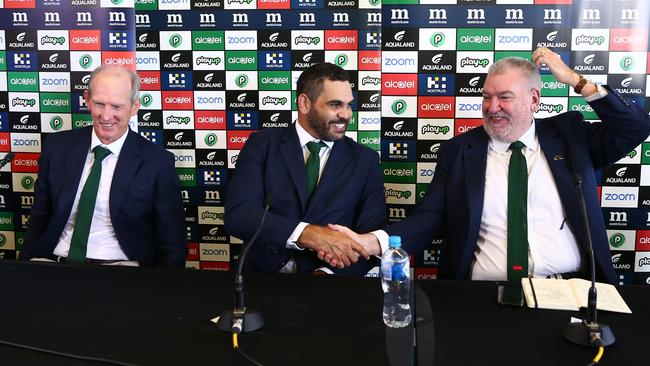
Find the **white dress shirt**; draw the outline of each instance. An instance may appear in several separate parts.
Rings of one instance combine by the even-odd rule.
[[[117,260],[125,260],[129,259],[120,247],[115,234],[110,216],[109,201],[111,184],[117,162],[128,132],[114,142],[108,145],[102,145],[93,128],[90,146],[71,212],[54,252],[54,256],[67,257],[74,229],[81,192],[90,172],[94,159],[93,149],[99,145],[108,148],[111,152],[102,162],[102,172],[88,240],[86,257],[94,259]]]

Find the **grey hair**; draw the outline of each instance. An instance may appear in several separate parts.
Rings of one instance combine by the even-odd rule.
[[[111,70],[112,71],[118,71],[126,73],[130,77],[131,91],[130,100],[132,105],[136,103],[139,97],[140,85],[139,77],[137,73],[130,69],[120,66],[116,66],[102,65],[93,70],[90,76],[88,84],[88,95],[89,99],[92,95],[93,80],[102,72]]]
[[[514,69],[520,71],[524,76],[531,86],[531,87],[536,88],[541,90],[541,77],[536,65],[530,61],[526,59],[518,57],[505,57],[492,64],[488,71],[488,75],[498,75]]]

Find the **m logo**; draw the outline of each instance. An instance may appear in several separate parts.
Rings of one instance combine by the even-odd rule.
[[[447,14],[446,9],[429,9],[429,20],[446,20],[447,18]]]
[[[483,9],[467,9],[467,20],[485,20],[485,10]]]
[[[205,197],[204,197],[206,201],[211,200],[209,201],[220,200],[220,195],[219,191],[205,191]]]
[[[402,219],[406,218],[406,213],[405,209],[401,208],[389,208],[389,218],[392,219]]]
[[[203,13],[199,15],[200,17],[200,23],[203,24],[216,24],[215,14],[207,14]]]
[[[407,9],[391,9],[391,20],[409,20],[409,14]]]
[[[544,20],[561,20],[562,18],[562,13],[560,9],[544,9]]]
[[[348,23],[349,21],[349,14],[347,13],[334,13],[333,16],[333,21],[336,23]]]
[[[167,24],[183,24],[183,18],[181,14],[175,13],[173,14],[167,14]]]
[[[138,24],[150,24],[150,16],[147,14],[135,14],[135,23]]]
[[[300,13],[299,15],[300,23],[315,23],[315,17],[314,13]]]
[[[13,13],[13,22],[16,23],[24,23],[28,22],[28,20],[27,13]]]
[[[77,22],[80,23],[91,23],[92,21],[92,14],[89,12],[77,12]]]
[[[122,23],[126,22],[126,17],[124,12],[109,12],[109,22],[113,23],[116,22]]]
[[[521,9],[506,9],[506,15],[505,19],[508,20],[523,20],[523,10]]]
[[[612,222],[627,222],[627,214],[626,212],[622,212],[616,211],[614,212],[610,212],[610,217],[609,221]]]
[[[279,13],[267,13],[266,16],[266,23],[282,23],[282,15]]]
[[[367,16],[367,23],[381,23],[382,20],[381,13],[368,13]]]
[[[59,23],[60,21],[60,16],[58,12],[48,13],[50,12],[46,13],[45,14],[45,22],[48,23]]]
[[[598,9],[583,9],[583,14],[582,19],[585,20],[600,20],[600,10]]]
[[[622,9],[621,12],[621,20],[627,21],[632,20],[637,20],[638,18],[638,10],[636,9]]]
[[[233,13],[232,18],[233,19],[232,22],[234,24],[246,24],[249,22],[248,18],[248,14],[244,13]]]

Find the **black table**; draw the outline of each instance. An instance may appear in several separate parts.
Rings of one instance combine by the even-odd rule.
[[[418,288],[415,295],[418,320],[416,324],[419,365],[447,366],[452,365],[555,365],[587,365],[595,355],[596,349],[571,344],[562,338],[562,330],[571,317],[585,318],[585,312],[532,309],[497,305],[497,283],[476,281],[416,281]],[[607,347],[599,365],[648,365],[648,329],[650,325],[650,287],[634,286],[621,286],[619,290],[633,314],[623,314],[598,311],[598,321],[610,325],[616,338],[616,344]]]
[[[79,266],[0,261],[0,275],[2,279],[3,320],[0,326],[0,339],[58,351],[100,357],[140,365],[250,365],[232,347],[232,335],[220,331],[208,320],[233,306],[232,274],[222,272],[133,268],[101,266]],[[261,311],[266,321],[265,327],[258,331],[240,336],[239,344],[244,351],[265,365],[367,365],[410,364],[413,357],[412,347],[413,329],[392,330],[385,327],[381,319],[382,292],[379,279],[269,274],[255,274],[246,276],[247,305]],[[0,364],[8,365],[97,365],[93,362],[79,361],[0,345]]]

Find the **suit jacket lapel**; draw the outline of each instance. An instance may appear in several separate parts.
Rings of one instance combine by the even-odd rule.
[[[281,157],[287,167],[288,172],[295,189],[296,193],[299,197],[301,204],[302,210],[304,213],[306,206],[306,178],[304,156],[303,156],[299,140],[294,126],[290,125],[281,136],[281,140],[279,147]]]
[[[64,164],[62,172],[65,172],[63,184],[60,192],[53,194],[54,197],[60,197],[59,204],[66,206],[62,209],[69,215],[78,189],[90,146],[92,126],[80,133],[81,138],[72,139],[71,144],[65,147],[66,151]]]
[[[579,215],[571,215],[580,211],[577,198],[577,192],[573,182],[573,177],[574,173],[571,168],[569,159],[566,153],[565,144],[551,124],[536,122],[536,130],[539,142],[554,179],[563,208],[573,232],[581,244],[584,230]]]
[[[481,132],[477,131],[478,135],[467,144],[463,153],[463,161],[466,179],[466,199],[468,203],[470,217],[469,218],[469,232],[478,235],[480,226],[483,207],[485,183],[485,177],[489,137],[481,127]]]
[[[110,194],[110,208],[111,216],[115,216],[120,204],[123,200],[124,196],[130,185],[133,177],[142,162],[142,156],[137,135],[134,131],[129,130],[116,165],[111,185]]]
[[[335,182],[340,176],[347,165],[346,162],[347,161],[346,157],[350,155],[349,148],[343,141],[338,141],[334,143],[326,164],[321,175],[317,186],[312,196],[310,207],[314,203],[324,198],[328,197],[330,192],[335,188]]]

